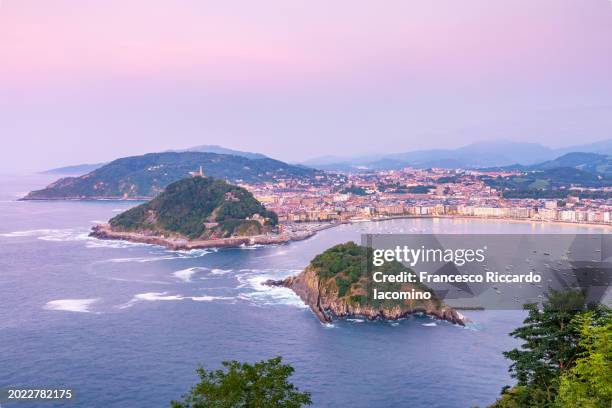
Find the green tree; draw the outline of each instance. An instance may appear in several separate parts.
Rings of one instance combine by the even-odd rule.
[[[552,291],[540,309],[535,303],[523,306],[529,313],[522,326],[509,334],[524,342],[521,347],[504,353],[506,357],[513,361],[510,367],[510,373],[519,383],[513,387],[505,387],[500,398],[492,407],[499,408],[550,407],[574,407],[597,408],[610,406],[612,392],[610,358],[611,353],[610,344],[611,329],[610,320],[610,309],[604,306],[586,305],[583,292],[570,290],[563,292]]]
[[[295,372],[292,366],[281,363],[281,356],[265,361],[261,361],[255,364],[241,363],[237,361],[226,361],[222,363],[224,370],[208,371],[201,367],[196,370],[201,381],[184,396],[182,401],[171,401],[171,408],[298,408],[312,403],[309,392],[301,392],[287,379]]]
[[[574,366],[570,370],[563,374],[561,378],[557,403],[559,407],[608,408],[612,406],[612,318],[608,309],[606,314],[598,317],[593,311],[578,316],[575,320],[581,336],[580,345],[584,351],[579,355]]]
[[[528,304],[523,307],[529,312],[522,326],[510,333],[511,336],[524,341],[520,349],[516,348],[503,354],[512,361],[509,371],[513,378],[517,378],[518,386],[505,391],[497,406],[502,407],[522,406],[529,407],[543,407],[552,406],[557,395],[559,374],[571,367],[579,351],[579,333],[572,321],[577,314],[586,309],[584,295],[577,291],[558,292],[552,291],[540,309],[537,304]]]

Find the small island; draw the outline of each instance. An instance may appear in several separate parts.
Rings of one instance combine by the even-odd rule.
[[[313,233],[281,233],[278,227],[278,219],[276,214],[268,210],[245,189],[228,183],[223,180],[195,175],[175,182],[167,186],[163,192],[149,202],[139,205],[124,212],[111,219],[108,224],[95,225],[90,235],[102,239],[113,239],[161,245],[174,250],[219,247],[233,247],[245,245],[281,243],[310,237]]]
[[[452,308],[446,305],[425,285],[418,283],[414,284],[402,283],[395,284],[387,283],[385,289],[394,290],[430,292],[431,296],[426,300],[375,300],[368,291],[373,283],[370,274],[364,272],[366,265],[371,259],[371,249],[357,245],[353,241],[333,247],[316,256],[300,274],[281,280],[270,280],[265,283],[270,286],[280,286],[292,289],[311,309],[321,322],[328,323],[335,319],[352,318],[365,318],[369,320],[397,320],[416,313],[421,313],[428,316],[464,326],[468,319]],[[379,268],[385,275],[407,270],[405,266],[398,262],[390,262]]]

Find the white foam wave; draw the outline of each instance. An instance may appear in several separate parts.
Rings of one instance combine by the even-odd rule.
[[[434,327],[438,325],[434,322],[430,322],[432,323],[425,323],[421,325],[423,326],[430,327]]]
[[[139,301],[143,300],[144,301],[162,301],[177,300],[181,300],[185,298],[179,295],[167,295],[168,292],[149,292],[147,293],[138,294],[134,296],[133,300]]]
[[[209,268],[199,267],[190,267],[192,268],[188,268],[176,271],[171,274],[176,278],[185,282],[191,282],[191,278],[197,273],[204,270],[206,270]]]
[[[179,258],[198,258],[203,256],[212,252],[217,252],[210,249],[190,249],[192,250],[188,250],[168,251],[171,253],[175,256]]]
[[[156,284],[167,285],[172,284],[169,282],[159,281],[155,280],[151,281],[147,280],[135,279],[130,279],[115,277],[109,277],[108,279],[113,280],[111,281],[128,282],[142,283],[151,284]]]
[[[207,295],[195,296],[185,296],[177,294],[169,294],[169,292],[150,292],[133,295],[135,296],[128,302],[122,305],[119,305],[118,308],[123,309],[133,306],[135,303],[143,301],[153,302],[158,301],[171,301],[190,300],[199,302],[208,301],[208,302],[218,300],[231,300],[235,299],[231,297],[211,296]]]
[[[191,250],[189,251],[163,251],[164,255],[160,256],[138,257],[118,258],[109,259],[103,262],[121,263],[128,262],[146,263],[149,262],[153,262],[169,260],[198,258],[211,252],[207,250]],[[125,241],[102,241],[94,243],[93,247],[127,248],[125,247],[135,246],[150,245],[148,244],[133,243]]]
[[[139,263],[156,262],[154,261],[169,260],[176,259],[175,257],[169,256],[161,256],[159,257],[143,257],[121,258],[114,258],[106,260],[105,262],[116,263],[135,262]]]
[[[205,296],[198,296],[190,297],[191,300],[200,302],[202,301],[206,301],[225,300],[232,300],[235,298],[231,297],[213,296],[209,296],[203,295]]]
[[[269,286],[262,284],[269,279],[276,279],[276,277],[269,275],[256,275],[254,276],[242,276],[237,278],[244,283],[238,287],[248,287],[254,291],[242,293],[237,297],[243,300],[249,301],[261,305],[270,305],[281,304],[288,305],[300,308],[309,308],[291,289],[283,287]]]
[[[86,245],[87,248],[106,248],[121,249],[133,247],[152,246],[151,244],[139,243],[127,241],[115,240],[103,240],[93,238],[87,242]]]
[[[261,244],[254,244],[252,245],[242,245],[238,248],[245,250],[252,250],[263,247],[265,246]]]
[[[91,239],[88,235],[90,231],[82,229],[35,229],[33,230],[27,230],[4,233],[0,234],[0,237],[10,238],[31,237],[47,241],[83,241]]]
[[[218,269],[216,268],[211,270],[211,274],[216,275],[224,275],[232,272],[234,270],[230,269],[225,270],[223,269]]]
[[[17,231],[5,233],[1,233],[0,236],[3,237],[22,237],[35,236],[49,231],[51,230],[28,230],[24,231]]]
[[[62,299],[54,300],[50,301],[45,304],[44,309],[50,310],[61,311],[68,311],[75,312],[86,313],[90,312],[89,308],[95,302],[99,301],[99,298],[92,298],[88,299]]]

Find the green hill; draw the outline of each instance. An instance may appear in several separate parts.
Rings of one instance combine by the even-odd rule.
[[[205,177],[191,177],[172,183],[159,195],[152,200],[124,212],[111,219],[109,223],[113,231],[142,233],[146,235],[160,235],[184,237],[191,239],[206,239],[256,235],[268,230],[277,223],[277,215],[273,212],[269,211],[246,190],[240,187],[231,185],[222,180]]]
[[[328,249],[315,257],[307,267],[299,274],[280,281],[267,280],[266,285],[290,287],[311,309],[321,322],[329,322],[336,318],[363,317],[372,320],[381,319],[392,320],[399,319],[417,312],[462,325],[466,323],[466,318],[450,307],[445,305],[428,287],[420,283],[382,283],[373,281],[368,265],[372,258],[372,249],[357,245],[352,241]],[[431,295],[429,299],[417,299],[395,300],[377,299],[373,297],[373,289],[390,292],[415,291],[423,293],[427,292]],[[374,269],[384,275],[395,275],[408,269],[399,262],[388,262]]]
[[[566,167],[570,167],[576,169],[581,170],[590,174],[602,175],[607,177],[612,176],[612,157],[605,155],[593,153],[573,152],[564,155],[553,160],[547,161],[530,167],[529,170],[546,170]]]
[[[198,152],[163,152],[117,159],[82,176],[61,178],[44,189],[31,192],[22,199],[28,200],[51,199],[148,198],[156,196],[168,185],[187,176],[189,172],[197,170],[203,165],[206,175],[236,183],[255,183],[272,182],[284,179],[312,180],[323,172],[292,165],[276,160],[267,158],[259,159],[250,159],[239,156]]]

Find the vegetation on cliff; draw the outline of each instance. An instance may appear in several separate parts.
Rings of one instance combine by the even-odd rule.
[[[267,280],[266,285],[289,287],[311,308],[317,318],[322,322],[329,322],[336,318],[361,317],[371,320],[381,319],[386,320],[396,320],[414,313],[421,313],[456,324],[465,325],[467,319],[452,308],[443,304],[441,300],[426,286],[419,283],[405,282],[397,282],[386,278],[392,275],[397,276],[410,271],[399,262],[388,262],[373,271],[369,266],[372,259],[372,249],[356,245],[353,241],[333,247],[316,256],[300,274],[279,281]]]
[[[222,363],[223,369],[212,371],[206,371],[203,367],[196,370],[201,381],[185,395],[181,401],[171,401],[171,408],[204,408],[233,407],[256,408],[262,407],[273,408],[297,408],[312,404],[310,393],[301,391],[288,380],[294,371],[293,366],[286,364],[282,364],[281,356],[253,364],[234,361],[226,361]]]
[[[551,292],[541,308],[534,304],[524,305],[528,313],[523,326],[516,329],[510,335],[524,342],[520,349],[516,348],[503,354],[512,361],[509,372],[518,381],[515,387],[506,387],[502,392],[502,396],[491,408],[547,407],[554,408],[568,407],[607,408],[612,406],[612,362],[609,358],[612,354],[612,315],[607,307],[586,305],[583,294],[575,291]]]
[[[371,295],[372,288],[382,291],[395,292],[413,289],[425,292],[430,292],[429,288],[419,283],[404,284],[387,282],[383,283],[374,283],[372,279],[372,249],[358,245],[351,241],[346,243],[337,245],[316,256],[311,262],[309,267],[314,269],[320,280],[322,286],[326,288],[327,292],[350,303],[366,306],[381,307],[385,308],[398,306],[403,307],[408,306],[404,300],[386,300],[374,299]],[[384,275],[395,275],[408,269],[398,261],[384,263],[381,267],[376,267],[376,271],[380,271]],[[432,302],[438,308],[442,303],[432,294],[432,299],[428,302]],[[419,305],[420,300],[412,300],[411,307]]]
[[[314,181],[316,176],[322,176],[322,172],[303,167],[291,165],[271,158],[253,159],[232,155],[197,152],[166,152],[164,153],[154,153],[117,159],[82,176],[59,179],[44,189],[30,192],[24,199],[28,200],[47,199],[125,198],[146,198],[153,197],[159,193],[168,185],[187,176],[190,171],[194,171],[203,166],[206,175],[231,181],[248,183],[271,182],[286,178],[305,179]]]
[[[277,224],[277,215],[273,212],[269,211],[246,190],[240,187],[231,185],[222,180],[205,177],[191,177],[169,184],[164,191],[152,200],[124,212],[111,219],[109,223],[113,230],[160,235],[173,234],[184,236],[191,239],[200,239],[223,238],[233,236],[241,236],[256,235]]]

